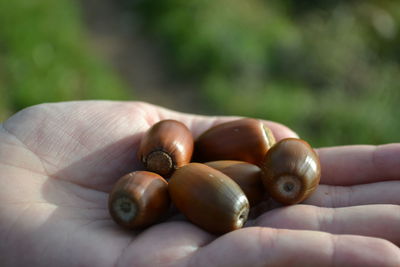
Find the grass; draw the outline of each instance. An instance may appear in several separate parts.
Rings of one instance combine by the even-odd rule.
[[[163,41],[165,50],[171,57],[175,67],[182,77],[191,77],[219,113],[258,117],[277,121],[286,124],[315,146],[325,146],[358,143],[377,144],[399,141],[400,124],[397,118],[399,114],[398,105],[400,98],[400,34],[395,30],[400,28],[400,4],[387,1],[377,3],[373,1],[359,2],[337,2],[327,5],[320,3],[315,6],[300,5],[295,1],[236,1],[218,0],[210,2],[199,1],[163,0],[161,5],[143,0],[131,10],[142,17],[146,32]]]
[[[132,97],[127,91],[126,87],[119,79],[114,76],[110,68],[92,51],[83,31],[79,10],[76,2],[67,0],[42,0],[32,1],[26,0],[10,1],[0,0],[0,90],[2,97],[0,101],[0,119],[4,119],[10,114],[25,107],[39,103],[83,99],[127,99]]]
[[[261,0],[239,1],[216,0],[209,2],[200,1],[164,0],[156,3],[150,1],[128,2],[142,19],[143,30],[159,40],[170,57],[175,76],[188,78],[198,85],[202,93],[213,106],[215,113],[249,116],[273,120],[286,124],[315,146],[339,145],[357,143],[378,144],[399,141],[400,124],[398,120],[400,96],[400,3],[387,1],[339,2],[306,6],[293,0],[265,2]],[[132,99],[125,86],[114,74],[112,69],[96,56],[86,38],[77,2],[65,0],[10,1],[0,0],[0,115],[0,120],[25,107],[39,103],[83,99]]]

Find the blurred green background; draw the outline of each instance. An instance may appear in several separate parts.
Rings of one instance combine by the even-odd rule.
[[[85,0],[80,1],[62,0],[10,1],[0,0],[0,121],[26,106],[38,103],[82,99],[105,99],[142,100],[187,112],[250,116],[273,120],[286,124],[315,146],[323,146],[361,143],[376,144],[400,141],[399,101],[400,95],[400,1],[341,1],[249,0],[245,1],[229,0],[202,1],[198,0],[131,0],[105,1]]]

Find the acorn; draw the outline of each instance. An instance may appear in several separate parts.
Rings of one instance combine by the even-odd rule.
[[[194,144],[193,137],[189,129],[182,123],[175,120],[162,120],[155,124],[146,132],[141,141],[138,152],[138,156],[144,165],[146,170],[157,173],[165,177],[169,177],[174,170],[190,162],[192,156]]]
[[[176,206],[191,222],[207,231],[217,234],[221,234],[241,228],[247,220],[249,209],[249,203],[244,193],[234,181],[221,172],[206,165],[198,163],[191,163],[176,170],[171,177],[169,183],[169,191],[172,201]]]
[[[294,138],[288,138],[280,141],[270,148],[260,166],[263,173],[262,178],[265,188],[272,198],[281,203],[286,204],[295,204],[304,200],[312,194],[316,189],[319,183],[321,174],[321,169],[319,157],[308,143],[303,140]]]
[[[265,190],[262,181],[261,175],[262,173],[260,168],[256,165],[241,161],[227,160],[221,160],[219,161],[214,161],[204,163],[208,166],[220,171],[229,177],[238,184],[245,194],[249,201],[251,208],[262,201],[265,195]]]
[[[171,203],[168,191],[168,182],[157,174],[145,171],[137,171],[128,174],[119,179],[110,193],[108,203],[109,212],[114,221],[118,224],[129,229],[135,229],[145,227],[155,223],[165,216],[169,209]]]
[[[235,160],[244,161],[258,165],[261,161],[270,147],[275,143],[275,139],[270,129],[266,126],[260,120],[248,118],[245,118],[220,124],[209,129],[197,138],[195,145],[195,154],[196,160],[203,162],[221,160]]]

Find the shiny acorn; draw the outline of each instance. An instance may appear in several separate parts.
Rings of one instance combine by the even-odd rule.
[[[189,129],[182,123],[175,120],[162,120],[152,126],[144,135],[141,141],[138,152],[138,156],[144,165],[146,170],[157,173],[165,177],[169,177],[174,170],[190,162],[192,156],[194,145],[193,137]]]
[[[251,207],[254,206],[263,200],[264,196],[266,195],[261,176],[262,173],[260,168],[256,165],[241,161],[229,160],[222,160],[218,161],[214,161],[204,163],[208,166],[220,171],[225,174],[238,184],[245,194],[249,201]]]
[[[320,181],[321,171],[319,157],[308,143],[303,140],[294,138],[288,138],[280,141],[270,148],[260,166],[263,172],[262,179],[266,189],[270,196],[277,201],[284,204],[296,204],[306,199],[317,187]]]
[[[170,179],[168,188],[172,200],[175,205],[191,222],[209,232],[217,234],[221,234],[241,228],[247,220],[249,209],[249,203],[245,195],[238,185],[231,179],[221,172],[203,164],[197,163],[191,163],[180,168],[174,172]]]
[[[266,126],[260,120],[248,118],[244,118],[220,124],[211,128],[198,137],[195,143],[195,154],[196,160],[203,162],[221,160],[237,160],[244,161],[258,165],[261,161],[268,150],[275,142],[273,135],[270,129]]]
[[[167,213],[171,203],[168,191],[168,182],[157,174],[145,171],[137,171],[128,174],[119,179],[110,193],[108,203],[109,212],[114,221],[118,224],[126,228],[135,229],[148,226],[160,220]]]

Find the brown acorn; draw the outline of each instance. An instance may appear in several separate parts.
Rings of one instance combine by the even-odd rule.
[[[321,171],[319,157],[308,143],[303,140],[294,138],[288,138],[282,140],[274,145],[267,153],[261,165],[263,182],[267,191],[273,199],[284,204],[295,204],[300,202],[307,198],[317,187],[320,181]]]
[[[241,161],[227,160],[222,160],[218,161],[214,161],[204,163],[208,166],[220,171],[225,174],[238,184],[245,194],[249,201],[251,207],[257,204],[262,201],[265,195],[265,189],[262,182],[261,174],[261,169],[256,165]]]
[[[249,211],[249,203],[244,193],[236,183],[226,175],[219,171],[200,163],[191,163],[180,168],[173,173],[169,182],[169,190],[172,201],[181,212],[193,223],[207,231],[218,234],[225,233],[242,227],[246,221]]]
[[[260,120],[248,118],[245,118],[220,124],[211,128],[198,137],[195,143],[195,151],[196,159],[203,162],[221,160],[237,160],[244,161],[258,165],[261,161],[268,150],[275,142],[273,135],[270,129],[263,124]]]
[[[109,211],[111,216],[116,223],[126,228],[133,229],[145,227],[154,223],[161,219],[167,212],[170,206],[170,199],[168,191],[168,184],[162,177],[157,174],[145,171],[137,171],[128,174],[119,179],[112,190],[109,196],[108,205]]]
[[[190,131],[183,123],[173,120],[163,120],[153,125],[147,132],[146,132],[141,141],[138,152],[138,156],[148,171],[154,172],[166,177],[170,176],[171,173],[178,168],[190,162],[192,156],[194,144],[193,137]]]

